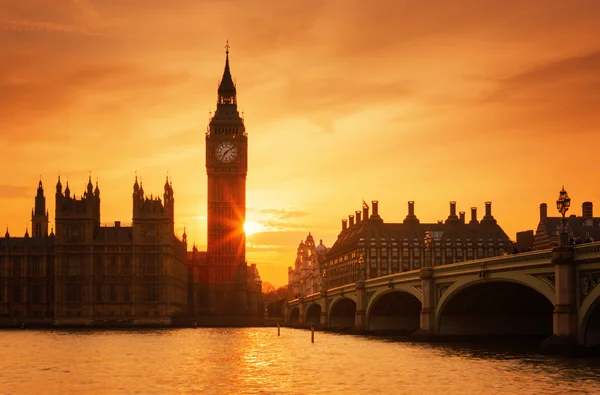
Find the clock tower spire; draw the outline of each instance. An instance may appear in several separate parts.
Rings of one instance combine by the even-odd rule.
[[[214,313],[233,315],[246,314],[248,310],[247,287],[247,265],[245,255],[245,237],[244,226],[246,210],[246,184],[248,140],[243,120],[240,116],[237,106],[237,91],[231,75],[229,60],[229,45],[227,42],[225,65],[222,79],[218,88],[217,108],[209,124],[206,136],[206,165],[208,180],[208,195],[207,222],[208,230],[207,251],[209,267],[209,298],[210,310]]]

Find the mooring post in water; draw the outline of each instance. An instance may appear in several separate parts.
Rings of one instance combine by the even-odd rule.
[[[314,343],[314,326],[311,326],[311,343]]]
[[[278,332],[277,330],[277,335],[280,336],[280,325],[277,321],[277,326]]]

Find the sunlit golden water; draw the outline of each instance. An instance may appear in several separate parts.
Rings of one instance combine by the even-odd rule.
[[[276,328],[244,329],[183,329],[136,331],[0,331],[0,394],[309,394],[528,394],[600,394],[600,361],[588,359],[564,359],[480,346],[476,348],[459,345],[435,345],[394,342],[344,335],[316,332],[314,345],[310,341],[310,332],[283,328],[278,338]]]

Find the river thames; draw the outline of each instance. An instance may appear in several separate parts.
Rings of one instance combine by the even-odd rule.
[[[570,359],[546,356],[534,352],[505,347],[413,343],[388,341],[376,338],[316,332],[314,345],[310,341],[310,331],[282,328],[280,338],[276,328],[243,328],[239,329],[185,329],[118,331],[81,330],[77,331],[0,331],[0,394],[9,394],[309,394],[600,394],[600,359]]]

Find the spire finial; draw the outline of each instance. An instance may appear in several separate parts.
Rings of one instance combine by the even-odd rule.
[[[226,51],[226,55],[230,54],[229,53],[229,50],[230,46],[228,42],[228,40],[226,40],[226,44],[225,47]]]

